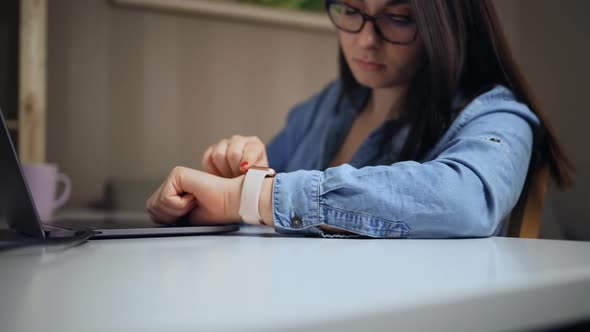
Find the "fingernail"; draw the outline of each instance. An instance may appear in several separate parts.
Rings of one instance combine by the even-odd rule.
[[[246,161],[244,161],[240,166],[240,168],[244,168],[244,167],[248,166],[249,163]]]

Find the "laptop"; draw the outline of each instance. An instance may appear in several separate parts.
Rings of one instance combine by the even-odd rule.
[[[43,223],[39,217],[21,167],[4,118],[0,109],[0,121],[3,125],[0,129],[0,222],[6,223],[12,231],[41,240],[53,238],[75,237],[87,232],[90,239],[169,236],[217,234],[238,231],[240,225],[236,224],[205,226],[191,226],[186,221],[171,225],[157,225],[146,216],[145,220],[126,220],[122,218],[112,219],[106,218],[100,219],[94,218],[77,220],[69,218],[65,220],[53,220],[49,223]]]

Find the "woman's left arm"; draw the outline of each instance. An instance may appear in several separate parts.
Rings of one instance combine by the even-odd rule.
[[[490,236],[515,205],[525,182],[533,144],[533,127],[538,125],[538,120],[528,108],[515,102],[506,101],[487,110],[468,109],[459,117],[434,151],[428,162],[421,163],[410,161],[384,166],[365,167],[357,169],[346,164],[323,171],[300,171],[289,173],[279,173],[276,177],[265,180],[258,207],[266,224],[272,224],[277,231],[321,235],[325,235],[324,231],[340,230],[332,233],[350,233],[379,238],[441,238]],[[177,166],[147,202],[147,207],[154,222],[171,223],[188,212],[193,223],[230,223],[240,220],[238,213],[243,176],[229,179]]]
[[[378,238],[438,238],[490,236],[516,204],[526,179],[533,143],[533,129],[537,118],[523,104],[507,101],[492,109],[465,110],[473,114],[458,119],[459,123],[442,139],[443,145],[437,148],[437,156],[427,162],[421,163],[409,161],[385,166],[366,167],[358,169],[345,165],[321,171],[301,171],[279,174],[272,180],[268,178],[260,202],[261,213],[267,222],[272,222],[278,232],[301,232],[311,234],[323,234],[322,230],[328,229]]]

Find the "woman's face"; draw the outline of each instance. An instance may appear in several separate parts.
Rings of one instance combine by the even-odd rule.
[[[373,22],[367,21],[360,32],[356,33],[339,30],[339,41],[346,60],[354,76],[359,83],[372,89],[393,87],[408,84],[415,74],[422,61],[423,45],[416,28],[414,12],[409,4],[403,0],[341,0],[340,4],[347,5],[333,9],[332,17],[339,17],[338,23],[346,29],[351,30],[358,29],[361,21],[358,11],[370,15],[380,15],[378,26],[382,35],[393,41],[401,42],[406,44],[395,44],[382,39]]]

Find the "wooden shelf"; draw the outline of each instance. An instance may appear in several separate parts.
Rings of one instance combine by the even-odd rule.
[[[18,120],[6,120],[6,124],[9,130],[17,130],[18,128]]]
[[[294,10],[269,8],[264,6],[236,3],[230,0],[111,0],[113,4],[131,8],[140,8],[207,16],[226,19],[274,25],[309,30],[328,32],[334,31],[333,27],[326,15],[315,13],[310,13]]]
[[[46,74],[47,10],[48,0],[20,0],[20,34],[19,67],[19,97],[18,128],[19,156],[22,162],[28,162],[41,163],[45,162],[46,104]]]

